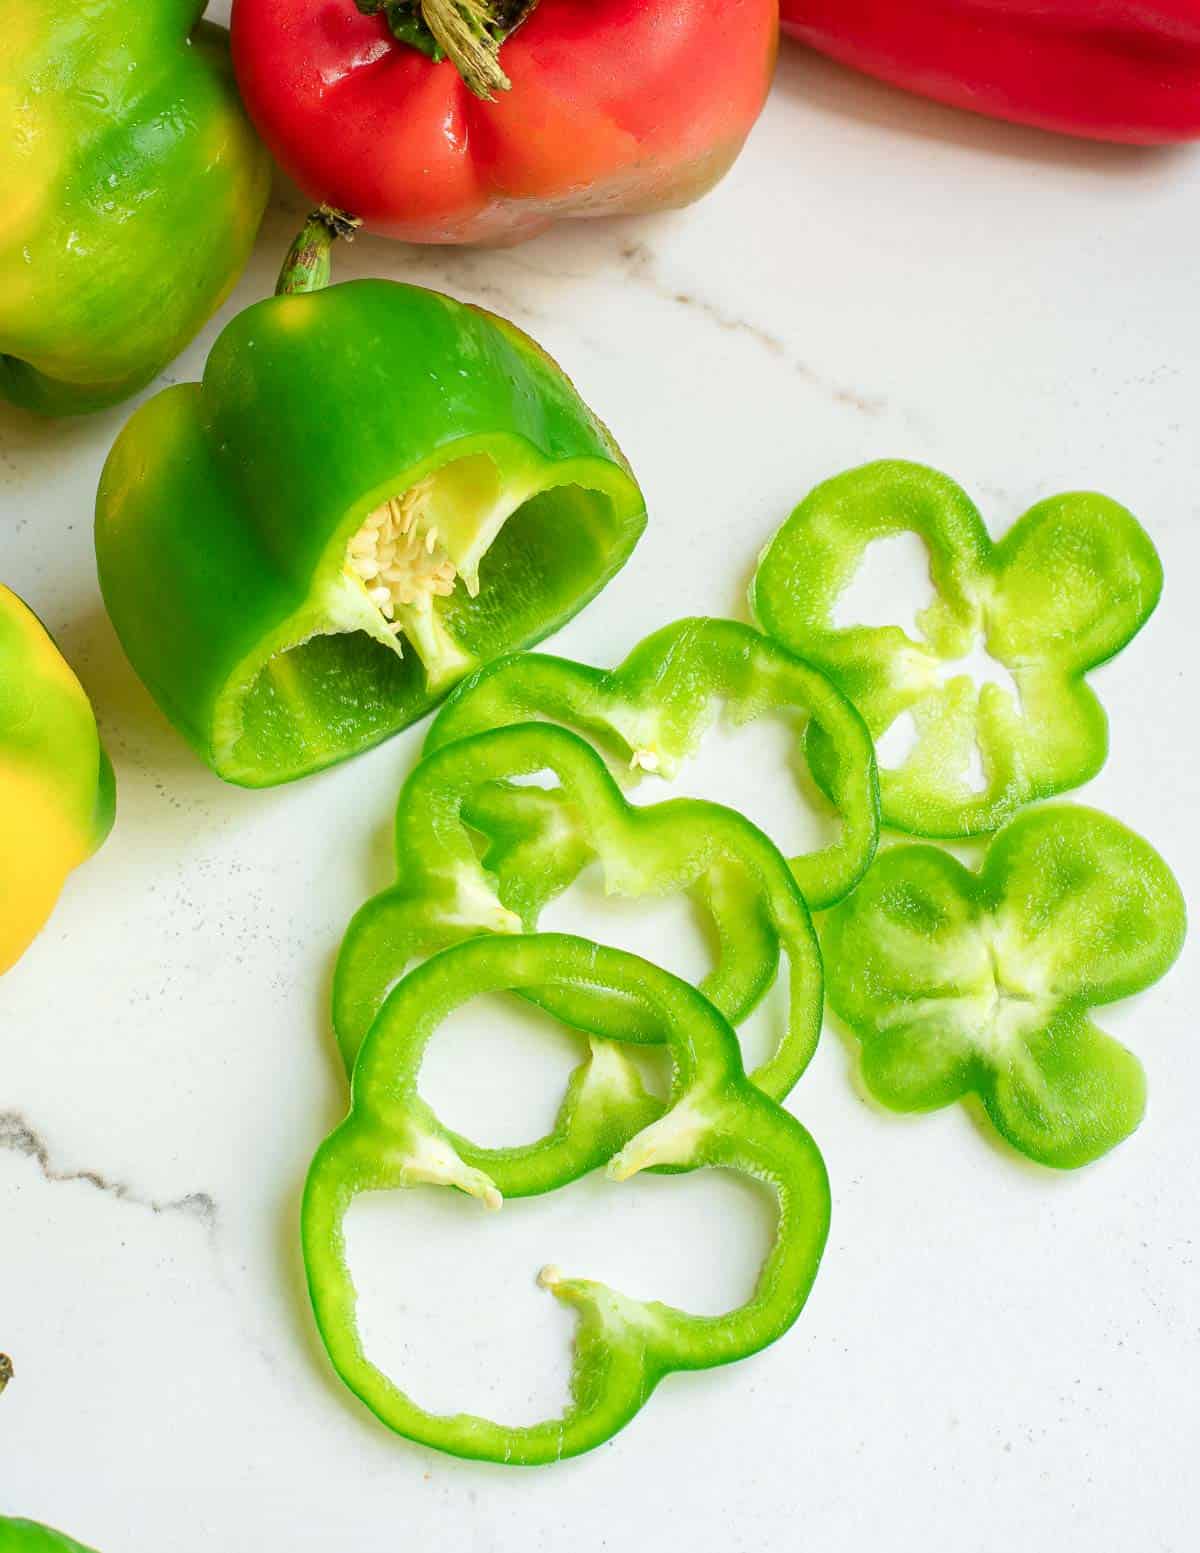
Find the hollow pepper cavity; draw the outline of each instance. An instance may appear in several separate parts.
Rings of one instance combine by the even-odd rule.
[[[952,838],[989,833],[1028,802],[1079,786],[1100,771],[1108,749],[1107,716],[1084,676],[1123,648],[1151,615],[1162,589],[1162,568],[1150,538],[1126,508],[1097,493],[1068,493],[1038,502],[995,544],[969,496],[948,477],[920,465],[884,460],[846,472],[820,485],[800,504],[765,550],[751,589],[751,605],[766,632],[826,672],[857,706],[877,740],[901,718],[911,718],[912,746],[895,766],[885,761],[880,775],[884,824],[918,835]],[[897,625],[835,625],[834,609],[872,543],[907,532],[917,535],[927,548],[936,599],[918,618],[917,640]],[[981,685],[955,667],[979,641],[1010,674],[1016,694],[997,682]],[[808,734],[808,753],[817,779],[827,787],[834,778],[834,753],[819,723]],[[970,768],[977,752],[983,768],[980,782]]]
[[[899,86],[956,107],[1057,132],[1108,141],[1149,144],[1183,141],[1200,136],[1200,4],[1195,0],[781,0],[782,22],[787,32],[836,59]]]
[[[315,1318],[330,1358],[344,1381],[387,1426],[403,1436],[453,1454],[520,1466],[554,1462],[597,1447],[631,1420],[667,1373],[713,1367],[747,1357],[780,1337],[796,1320],[815,1278],[829,1228],[829,1182],[818,1148],[802,1125],[746,1079],[734,1030],[699,991],[638,957],[562,934],[477,938],[444,950],[412,971],[391,993],[357,1056],[349,1117],[321,1144],[309,1172],[301,1208],[303,1252]],[[606,1164],[609,1180],[621,1182],[648,1168],[724,1168],[747,1175],[774,1191],[779,1208],[773,1245],[748,1303],[719,1317],[698,1317],[664,1304],[633,1299],[596,1282],[543,1268],[539,1282],[579,1314],[569,1405],[561,1419],[511,1428],[471,1414],[433,1414],[422,1408],[368,1358],[357,1329],[355,1288],[346,1260],[344,1219],[358,1193],[440,1183],[498,1209],[504,1197],[538,1196]],[[590,1028],[591,1054],[573,1076],[553,1131],[531,1145],[486,1150],[444,1127],[417,1092],[422,1057],[437,1028],[454,1010],[480,994],[537,989],[603,991],[643,1009],[640,1040],[667,1050],[674,1070],[666,1109],[645,1092],[637,1068],[621,1048],[633,1035],[627,1025],[616,1044],[603,1017]]]
[[[233,0],[232,33],[237,76],[250,112],[277,159],[310,198],[362,219],[368,231],[414,242],[512,242],[529,236],[560,218],[639,212],[687,203],[707,191],[731,166],[766,99],[778,43],[778,0],[540,0],[266,0]]]
[[[862,1043],[862,1073],[871,1093],[895,1111],[931,1110],[975,1093],[998,1132],[1019,1151],[1046,1165],[1069,1169],[1091,1162],[1130,1134],[1141,1119],[1145,1098],[1145,1074],[1135,1056],[1091,1023],[1089,1010],[1140,991],[1162,977],[1180,952],[1186,928],[1185,901],[1168,867],[1149,844],[1112,818],[1079,805],[1048,805],[1017,816],[992,839],[978,875],[936,847],[908,845],[883,852],[854,896],[834,909],[822,924],[831,1005]]]
[[[790,858],[790,867],[811,908],[827,906],[849,892],[868,867],[879,838],[879,794],[873,747],[864,723],[844,696],[823,674],[750,627],[722,619],[692,618],[669,624],[643,640],[615,670],[607,671],[543,654],[513,655],[497,660],[464,682],[433,723],[425,744],[427,753],[469,733],[541,717],[584,732],[636,775],[648,772],[670,779],[699,744],[721,705],[735,725],[771,712],[800,715],[825,732],[830,753],[826,785],[842,826],[838,838],[824,849]],[[533,807],[540,797],[531,792],[525,801]]]
[[[571,885],[588,863],[600,859],[607,892],[631,898],[689,891],[713,924],[717,962],[699,988],[734,1026],[756,1007],[786,961],[789,988],[786,1027],[768,1059],[750,1078],[772,1098],[783,1099],[808,1064],[820,1034],[823,979],[817,942],[803,897],[775,845],[739,814],[710,802],[680,799],[643,807],[630,806],[592,746],[564,728],[532,723],[488,731],[444,746],[427,756],[409,776],[398,803],[394,832],[398,881],[357,912],[343,943],[334,978],[334,1026],[348,1069],[388,990],[414,959],[479,933],[533,932],[545,907]],[[645,1012],[591,988],[534,988],[527,996],[570,1025],[619,1033],[632,1021],[634,1039]],[[557,780],[552,790],[516,785],[514,779],[544,774]],[[471,831],[487,838],[482,857],[472,844]]]
[[[87,695],[41,623],[16,595],[0,584],[0,940],[0,973],[9,970],[44,926],[69,874],[97,850],[112,827],[115,804],[114,772],[100,743],[95,716]]]
[[[4,6],[0,59],[0,200],[0,397],[37,412],[64,414],[100,409],[136,393],[185,346],[225,298],[249,257],[269,191],[269,160],[239,105],[224,31],[200,20],[206,0],[32,0]]]
[[[479,662],[547,635],[582,607],[625,562],[646,523],[643,496],[616,445],[550,358],[519,329],[494,315],[421,288],[384,281],[363,281],[262,301],[232,320],[213,347],[202,382],[169,388],[138,410],[118,439],[104,469],[97,502],[96,549],[103,596],[123,647],[158,703],[220,777],[255,788],[296,779],[372,746],[419,717]]]

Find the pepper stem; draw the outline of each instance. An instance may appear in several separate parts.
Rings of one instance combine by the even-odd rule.
[[[311,213],[284,260],[275,290],[276,296],[317,291],[328,286],[331,276],[331,252],[334,241],[340,237],[350,241],[362,221],[325,204]]]
[[[422,52],[436,62],[450,59],[470,91],[483,100],[494,101],[496,92],[510,90],[511,84],[499,61],[500,46],[530,14],[538,0],[354,0],[359,11],[365,14],[383,14],[394,37]]]

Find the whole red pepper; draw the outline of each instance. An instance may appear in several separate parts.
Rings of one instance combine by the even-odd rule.
[[[731,167],[766,98],[778,43],[778,0],[543,0],[532,6],[525,0],[234,0],[231,31],[238,79],[248,109],[277,160],[312,199],[363,220],[366,230],[414,242],[514,242],[562,217],[608,215],[686,204],[706,191]],[[467,44],[459,49],[452,28],[468,26]],[[472,28],[486,48],[471,46]],[[439,58],[450,27],[448,57]]]
[[[1089,138],[1141,144],[1167,143],[1200,137],[1200,0],[782,0],[783,29],[824,53],[882,79],[946,103],[1004,119]]]

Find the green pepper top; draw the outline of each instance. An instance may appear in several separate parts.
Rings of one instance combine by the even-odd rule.
[[[765,550],[751,589],[752,605],[766,632],[828,673],[857,706],[877,740],[906,713],[914,720],[915,744],[900,765],[881,770],[884,824],[919,835],[953,837],[989,833],[1030,800],[1063,792],[1092,778],[1107,754],[1107,718],[1083,676],[1119,651],[1150,617],[1162,589],[1162,569],[1150,538],[1127,510],[1100,494],[1076,493],[1051,497],[1028,511],[998,543],[993,543],[973,502],[950,478],[918,465],[886,460],[846,472],[818,486],[797,508]],[[908,531],[927,545],[937,599],[919,619],[922,639],[913,640],[898,626],[834,625],[834,608],[871,542]],[[1017,697],[995,682],[981,687],[953,667],[979,639],[1011,673]],[[829,740],[816,727],[807,746],[816,775],[826,785],[833,776]],[[976,747],[983,762],[983,786],[976,790],[969,770]]]
[[[206,0],[7,0],[0,19],[0,176],[0,398],[51,415],[94,410],[124,399],[146,384],[193,337],[231,289],[249,256],[269,192],[270,163],[240,107],[223,31],[199,21]]]
[[[220,776],[249,787],[293,780],[368,748],[416,719],[476,664],[552,632],[598,592],[626,560],[646,523],[642,495],[612,439],[550,358],[520,330],[485,311],[420,288],[384,281],[361,281],[265,300],[235,317],[215,343],[201,383],[172,387],[142,406],[122,432],[105,467],[97,500],[96,544],[101,586],[110,615],[133,665],[168,714]]]
[[[993,1125],[1015,1147],[1040,1163],[1065,1168],[1087,1164],[1136,1128],[1144,1108],[1145,1079],[1138,1059],[1091,1023],[1088,1010],[1140,991],[1164,975],[1183,945],[1186,917],[1181,891],[1165,863],[1145,841],[1108,816],[1080,806],[1050,805],[1020,815],[993,837],[978,875],[933,846],[903,846],[883,852],[856,893],[830,913],[822,925],[831,1006],[862,1041],[863,1078],[874,1095],[894,1110],[928,1110],[977,1093]]]
[[[814,1280],[829,1229],[829,1186],[821,1154],[802,1125],[745,1079],[735,1034],[715,1008],[695,989],[640,958],[567,935],[473,938],[425,961],[393,990],[357,1055],[350,1114],[319,1148],[309,1172],[302,1206],[302,1239],[309,1289],[322,1338],[340,1376],[390,1428],[410,1438],[457,1455],[520,1465],[554,1462],[598,1446],[631,1419],[666,1374],[736,1362],[779,1338],[798,1317]],[[355,1287],[346,1260],[344,1218],[357,1193],[432,1184],[447,1185],[498,1209],[504,1196],[540,1195],[576,1179],[606,1161],[608,1179],[621,1183],[644,1169],[730,1168],[765,1185],[775,1194],[778,1210],[774,1242],[749,1301],[725,1315],[701,1318],[658,1302],[633,1299],[594,1281],[565,1277],[555,1268],[542,1269],[541,1284],[579,1316],[570,1404],[561,1419],[512,1428],[469,1414],[432,1415],[403,1392],[366,1354],[357,1328]],[[605,1017],[595,1019],[590,1058],[574,1074],[552,1133],[530,1145],[485,1150],[446,1128],[418,1094],[418,1078],[424,1051],[442,1021],[472,997],[504,990],[601,991],[642,1009],[637,1038],[628,1024],[620,1039],[665,1045],[673,1065],[672,1087],[665,1113],[646,1096],[636,1065],[609,1036]],[[631,1101],[641,1097],[642,1120],[631,1122]]]

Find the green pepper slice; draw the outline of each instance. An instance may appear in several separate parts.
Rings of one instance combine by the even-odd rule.
[[[0,399],[53,415],[97,410],[133,395],[183,349],[230,292],[249,257],[269,193],[270,161],[238,101],[225,30],[201,21],[205,0],[19,0],[4,6],[0,49],[0,188]]]
[[[918,835],[951,838],[990,833],[1029,801],[1061,793],[1093,778],[1107,756],[1107,719],[1084,676],[1124,647],[1150,617],[1162,589],[1162,566],[1147,534],[1127,510],[1101,494],[1069,492],[1032,507],[997,544],[992,541],[971,498],[947,476],[915,464],[886,460],[843,473],[819,485],[796,509],[764,551],[751,591],[751,605],[766,632],[825,671],[855,703],[877,740],[904,714],[911,715],[916,743],[898,766],[881,770],[883,824]],[[919,617],[920,641],[896,626],[835,628],[833,610],[872,542],[905,532],[915,533],[928,548],[936,601]],[[1011,673],[1018,695],[993,682],[978,688],[968,674],[942,676],[981,639],[989,653]],[[831,781],[831,752],[821,729],[812,730],[807,749],[818,782]],[[983,788],[973,786],[969,766],[977,750],[983,766]]]
[[[64,1534],[32,1521],[0,1516],[0,1553],[92,1553],[89,1549]]]
[[[389,989],[414,959],[479,933],[535,931],[541,911],[597,856],[602,861],[608,893],[630,897],[691,891],[716,928],[717,964],[699,988],[735,1026],[748,1016],[775,980],[783,953],[789,968],[788,1024],[775,1052],[750,1078],[772,1098],[783,1099],[805,1069],[820,1039],[822,976],[819,947],[803,897],[776,847],[740,814],[709,802],[681,799],[639,808],[627,802],[600,757],[577,735],[549,724],[525,724],[485,732],[432,751],[410,774],[398,803],[394,830],[398,882],[368,902],[354,917],[341,948],[334,979],[334,1026],[348,1071]],[[536,989],[526,995],[568,1024],[643,1039],[644,1011],[592,988]],[[513,778],[551,772],[561,785],[550,790],[507,785]],[[482,858],[471,843],[470,829],[488,839]]]
[[[485,729],[543,717],[583,731],[634,771],[673,778],[686,757],[695,751],[721,703],[737,725],[771,711],[806,712],[810,728],[823,729],[829,750],[826,791],[840,814],[841,834],[828,848],[789,859],[793,873],[811,908],[828,907],[851,891],[870,865],[879,837],[879,794],[873,747],[865,725],[844,695],[822,674],[749,626],[721,619],[690,618],[668,625],[643,640],[616,669],[606,671],[548,655],[525,654],[496,660],[463,683],[435,719],[425,743],[426,752]],[[539,799],[531,793],[524,802],[534,805]]]
[[[97,505],[96,548],[104,600],[129,658],[161,706],[220,777],[254,788],[294,780],[373,746],[420,716],[481,660],[540,639],[573,615],[623,566],[645,524],[644,500],[618,449],[554,363],[530,339],[504,320],[430,291],[389,281],[363,281],[263,301],[234,318],[215,343],[201,383],[172,387],[138,409],[105,464]]]
[[[1164,975],[1182,948],[1186,925],[1184,898],[1168,867],[1149,844],[1109,816],[1081,806],[1051,805],[1018,815],[992,839],[978,875],[935,847],[910,845],[883,852],[854,896],[830,912],[822,925],[831,1006],[861,1041],[863,1080],[881,1102],[895,1111],[930,1111],[975,1092],[998,1132],[1020,1152],[1046,1165],[1070,1169],[1097,1159],[1132,1132],[1143,1115],[1146,1080],[1137,1058],[1090,1022],[1088,1010],[1142,990]]]
[[[321,1337],[340,1377],[388,1427],[408,1438],[460,1456],[524,1465],[554,1462],[601,1445],[636,1414],[661,1379],[672,1371],[713,1367],[751,1355],[780,1337],[797,1318],[815,1278],[828,1231],[830,1196],[823,1158],[804,1127],[745,1079],[735,1032],[699,991],[638,957],[567,935],[476,938],[427,959],[393,990],[358,1054],[349,1115],[321,1145],[309,1171],[302,1206],[302,1241],[310,1295]],[[561,1419],[511,1428],[471,1414],[433,1415],[420,1407],[366,1357],[356,1326],[356,1291],[345,1259],[344,1216],[357,1193],[432,1183],[449,1185],[495,1208],[508,1197],[542,1194],[578,1178],[606,1162],[609,1179],[622,1182],[644,1169],[722,1167],[749,1175],[773,1188],[779,1204],[775,1241],[749,1302],[722,1317],[698,1317],[661,1303],[637,1301],[595,1282],[543,1270],[541,1283],[579,1313],[570,1405]],[[644,1037],[666,1046],[675,1069],[666,1111],[645,1094],[635,1065],[609,1041],[600,1039],[573,1077],[553,1132],[528,1146],[485,1150],[444,1127],[417,1093],[423,1051],[440,1023],[458,1006],[485,992],[599,988],[639,1005],[647,1015]]]

